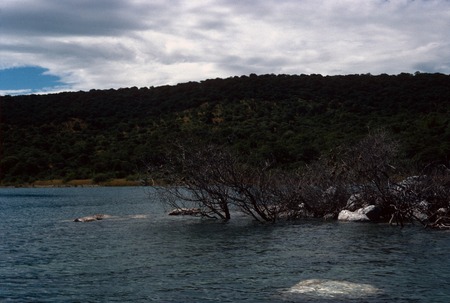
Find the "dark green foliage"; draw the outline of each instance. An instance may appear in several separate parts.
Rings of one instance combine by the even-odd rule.
[[[298,75],[257,75],[208,80],[154,88],[129,88],[28,96],[0,97],[1,130],[0,171],[1,183],[12,183],[38,179],[65,178],[91,178],[99,174],[107,174],[113,177],[124,177],[134,174],[147,163],[155,165],[164,161],[163,151],[175,141],[179,142],[187,138],[196,138],[206,143],[226,145],[252,163],[268,161],[280,168],[293,168],[317,159],[340,145],[356,142],[370,130],[382,127],[392,132],[402,143],[402,155],[420,165],[436,162],[448,164],[450,151],[450,76],[441,74],[403,74],[392,76],[351,75],[345,76]]]

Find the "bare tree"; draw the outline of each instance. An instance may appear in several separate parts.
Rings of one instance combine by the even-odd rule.
[[[435,226],[440,224],[441,227],[450,221],[445,218],[448,214],[450,187],[449,169],[444,166],[432,166],[418,173],[408,171],[400,165],[399,152],[399,144],[387,131],[379,130],[367,136],[354,146],[334,155],[337,160],[335,164],[339,173],[345,175],[345,181],[350,186],[356,186],[362,201],[368,204],[376,204],[381,210],[383,215],[388,219],[390,223],[402,226],[407,222],[419,222],[425,226]],[[437,225],[434,221],[434,217],[439,221]]]
[[[229,168],[234,166],[234,159],[227,154],[209,147],[199,149],[194,147],[188,148],[182,145],[175,145],[170,152],[167,153],[167,158],[165,163],[157,167],[148,167],[150,175],[166,176],[166,182],[170,185],[157,188],[157,192],[164,202],[174,208],[186,210],[194,208],[198,210],[194,213],[207,217],[218,218],[225,220],[231,219],[230,210],[230,205],[231,189],[222,185],[224,180],[228,178]]]
[[[171,152],[166,165],[156,168],[161,175],[161,170],[165,170],[164,175],[171,175],[170,186],[160,187],[159,192],[164,201],[173,207],[179,209],[188,209],[189,205],[198,209],[197,213],[203,216],[229,220],[231,216],[231,209],[238,210],[261,222],[274,222],[280,218],[290,218],[298,215],[295,210],[300,211],[296,195],[294,195],[287,179],[286,173],[274,170],[266,163],[260,167],[250,166],[222,147],[210,145],[202,147],[186,147],[180,145]],[[149,168],[150,172],[155,169]]]
[[[337,149],[328,157],[324,157],[298,171],[283,171],[275,169],[270,162],[257,166],[251,165],[222,146],[193,144],[175,146],[167,155],[167,159],[164,164],[157,167],[149,168],[150,175],[165,176],[169,185],[157,188],[160,197],[169,205],[185,214],[192,214],[225,220],[230,220],[233,211],[239,211],[260,222],[275,222],[281,219],[286,220],[298,219],[304,217],[325,217],[336,218],[339,212],[346,208],[350,197],[357,194],[359,206],[376,205],[380,211],[382,219],[401,226],[405,223],[417,221],[426,226],[444,228],[450,226],[449,206],[450,186],[450,171],[446,166],[405,178],[408,174],[400,169],[398,154],[399,144],[386,131],[375,131],[351,147]]]

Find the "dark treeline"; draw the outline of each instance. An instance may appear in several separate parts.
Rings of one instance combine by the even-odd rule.
[[[450,159],[450,75],[417,73],[417,74],[324,76],[318,75],[253,75],[185,83],[172,86],[95,90],[87,92],[68,92],[56,94],[0,97],[1,131],[1,148],[0,177],[3,184],[24,183],[39,179],[134,178],[142,167],[163,163],[165,152],[174,143],[189,138],[193,141],[226,146],[251,162],[269,161],[280,168],[288,169],[311,162],[341,146],[357,142],[372,129],[384,128],[400,141],[402,156],[418,166],[439,163],[448,164]]]

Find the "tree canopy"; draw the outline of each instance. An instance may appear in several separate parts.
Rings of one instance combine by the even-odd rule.
[[[384,128],[400,141],[402,157],[423,166],[431,162],[450,163],[450,75],[417,73],[416,74],[323,76],[319,75],[253,75],[191,82],[170,86],[97,90],[86,92],[66,92],[56,94],[0,97],[1,132],[0,177],[2,184],[24,183],[39,179],[76,179],[108,177],[124,178],[134,175],[146,164],[157,165],[164,161],[164,152],[174,143],[190,138],[194,142],[225,145],[246,159],[247,163],[267,161],[283,169],[289,169],[315,160],[343,144],[352,144],[366,135],[370,129]]]

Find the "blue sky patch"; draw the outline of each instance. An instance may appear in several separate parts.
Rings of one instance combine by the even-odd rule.
[[[60,77],[45,74],[43,74],[49,70],[41,67],[32,66],[24,67],[12,68],[0,70],[0,91],[22,91],[30,93],[43,91],[48,90],[54,87],[59,87],[65,84],[61,82]]]

